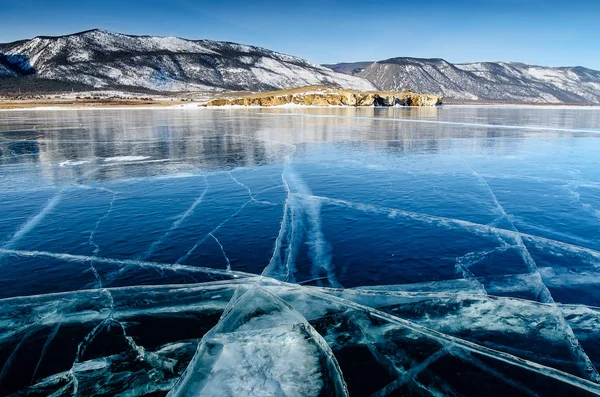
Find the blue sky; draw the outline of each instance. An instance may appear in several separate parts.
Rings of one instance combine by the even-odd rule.
[[[303,57],[318,63],[385,59],[396,56],[439,57],[454,62],[481,61],[514,61],[553,66],[584,66],[600,70],[600,0],[425,0],[421,1],[377,0],[316,1],[204,0],[0,0],[0,43],[41,35],[60,35],[93,28],[101,28],[131,34],[172,35],[195,39],[206,38],[252,44]]]

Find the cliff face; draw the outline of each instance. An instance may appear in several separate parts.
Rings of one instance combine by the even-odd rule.
[[[220,98],[209,101],[203,106],[229,106],[233,105],[244,106],[278,106],[292,104],[310,106],[425,106],[441,105],[443,97],[439,95],[417,93],[409,91],[370,91],[366,92],[325,88],[317,89],[309,88],[305,90],[281,91],[251,95],[246,95],[235,98]]]

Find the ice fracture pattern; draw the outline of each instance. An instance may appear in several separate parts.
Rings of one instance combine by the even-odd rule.
[[[600,396],[600,111],[592,108],[497,107],[456,107],[437,108],[345,109],[222,109],[11,111],[0,115],[0,396],[507,396]]]

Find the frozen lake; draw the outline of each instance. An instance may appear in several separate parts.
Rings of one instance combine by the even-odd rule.
[[[600,395],[600,108],[490,107],[451,107],[433,108],[214,109],[15,111],[0,114],[0,395],[167,395],[354,395]]]

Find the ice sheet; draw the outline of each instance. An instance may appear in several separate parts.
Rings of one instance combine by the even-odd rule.
[[[600,257],[599,111],[587,109],[445,107],[432,109],[205,109],[14,112],[0,119],[0,385],[1,395],[310,395],[600,395],[599,273]]]

